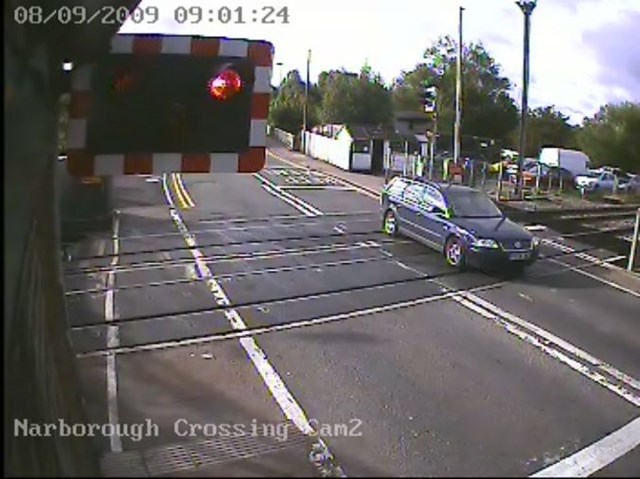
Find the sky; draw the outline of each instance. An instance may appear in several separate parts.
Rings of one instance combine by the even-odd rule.
[[[285,73],[296,68],[304,75],[308,50],[312,50],[310,75],[313,82],[321,71],[339,68],[356,71],[366,62],[389,83],[404,70],[411,70],[420,61],[427,46],[441,35],[449,34],[457,38],[459,6],[463,6],[463,42],[482,42],[497,61],[514,86],[512,94],[518,106],[521,93],[523,50],[523,14],[513,0],[287,0],[224,0],[141,0],[138,24],[130,20],[120,29],[122,33],[142,32],[172,34],[191,34],[269,40],[275,47],[273,83],[277,84]],[[640,0],[539,0],[531,18],[530,107],[553,105],[569,116],[572,123],[580,123],[585,116],[591,116],[603,105],[610,102],[640,101],[640,19]],[[239,24],[233,20],[225,25],[218,20],[218,12],[226,7],[234,11],[232,18],[237,19],[237,9],[241,8],[247,23]],[[288,23],[283,23],[283,17],[275,18],[274,24],[262,24],[262,18],[271,5],[277,12],[286,7]],[[179,7],[201,7],[202,19],[198,21],[197,10],[193,10],[187,22],[176,22]],[[156,22],[145,10],[156,6],[160,16]]]

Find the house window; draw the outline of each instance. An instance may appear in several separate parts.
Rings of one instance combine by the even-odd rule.
[[[360,140],[356,140],[353,144],[353,152],[356,153],[369,153],[370,148],[370,144],[369,141]]]

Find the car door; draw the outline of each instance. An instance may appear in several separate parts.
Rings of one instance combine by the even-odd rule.
[[[612,191],[614,187],[614,178],[613,174],[609,173],[603,173],[600,178],[598,184],[598,188],[601,190],[608,191]]]
[[[445,199],[440,191],[428,185],[424,186],[418,222],[422,227],[422,232],[425,236],[425,240],[435,246],[443,246],[446,239],[447,228],[449,223],[446,215],[447,207]]]
[[[420,229],[418,223],[420,203],[423,193],[423,186],[418,183],[410,183],[405,189],[403,193],[402,200],[398,205],[397,210],[403,230],[408,234],[412,236],[419,234]]]

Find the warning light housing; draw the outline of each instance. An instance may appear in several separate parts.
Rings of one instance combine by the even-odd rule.
[[[243,83],[241,76],[236,71],[229,69],[227,69],[214,78],[210,80],[208,87],[211,95],[214,99],[225,101],[231,99],[242,91]]]

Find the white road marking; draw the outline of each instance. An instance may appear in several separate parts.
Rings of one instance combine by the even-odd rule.
[[[297,264],[286,266],[281,266],[224,273],[213,276],[214,280],[227,281],[243,277],[295,271],[312,270],[319,271],[321,267],[328,268],[339,266],[364,264],[379,260],[388,261],[388,257],[385,255],[360,258],[354,258],[336,261],[329,261],[317,263],[301,264]],[[150,282],[130,284],[119,288],[115,288],[116,291],[130,290],[135,289],[177,285],[203,280],[198,274],[196,266],[191,263],[186,263],[183,265],[185,272],[185,277],[178,279]],[[102,288],[94,288],[83,290],[73,290],[66,295],[68,296],[105,293],[106,289]],[[376,248],[376,246],[362,244],[348,249],[352,250],[370,248]],[[83,327],[71,327],[72,330],[85,328]],[[334,252],[338,250],[332,249],[328,252]]]
[[[635,405],[640,407],[640,394],[631,392],[625,388],[613,383],[597,371],[592,371],[592,367],[606,373],[628,386],[640,392],[640,381],[632,377],[557,336],[527,321],[504,310],[469,291],[462,291],[451,296],[453,300],[486,318],[495,321],[509,332],[528,342],[604,387]],[[557,350],[549,346],[549,344],[565,350],[585,362],[589,363],[591,367],[581,364]],[[397,264],[406,269],[422,275],[426,274],[397,260]],[[450,288],[435,278],[432,282],[439,285],[447,292],[452,292],[452,288]],[[533,333],[542,338],[543,342],[528,333]]]
[[[117,391],[118,388],[117,383],[116,354],[109,354],[106,359],[107,381],[108,419],[112,427],[111,429],[114,433],[110,437],[110,446],[112,452],[122,452],[122,447],[121,439],[117,432],[117,426],[119,422],[119,417]],[[105,297],[105,321],[109,323],[116,319],[117,313],[115,306],[115,268],[118,264],[119,246],[118,236],[119,234],[119,217],[116,213],[114,217],[113,228],[113,254],[111,262],[111,270],[107,273],[106,282],[107,291]],[[107,329],[107,348],[115,348],[119,347],[119,329],[117,325],[109,325]]]
[[[308,435],[315,433],[303,410],[289,391],[279,375],[269,362],[265,354],[252,336],[245,336],[239,340],[256,369],[287,419],[294,423],[303,434]],[[213,274],[204,260],[204,256],[197,247],[195,239],[186,226],[177,209],[171,209],[170,214],[179,231],[183,234],[184,240],[191,248],[191,252],[196,262],[197,269],[201,277],[206,279],[208,286],[218,305],[228,307],[231,303],[225,292],[218,282],[214,279]],[[235,309],[228,309],[224,313],[234,330],[246,332],[248,328],[241,316]],[[333,461],[333,456],[324,442],[320,438],[316,438],[313,449],[320,449],[325,457]],[[338,465],[334,470],[341,476],[345,476]],[[166,188],[166,182],[162,185]]]
[[[469,300],[469,296],[462,292],[459,297],[454,296],[453,299],[462,305],[483,317],[493,321],[515,336],[532,345],[598,384],[602,386],[636,406],[640,408],[640,396],[629,391],[625,388],[613,383],[603,375],[597,372],[593,372],[589,367],[575,360],[553,347],[546,344],[546,341],[542,341],[526,331],[522,328],[516,326],[498,314],[484,308]]]
[[[309,217],[306,215],[294,215],[287,214],[283,215],[275,215],[266,217],[248,218],[219,219],[203,220],[197,222],[203,224],[218,223],[229,223],[231,224],[263,221],[284,220],[294,220]],[[358,211],[356,212],[336,212],[324,213],[323,217],[356,217],[367,215],[378,215],[379,213],[375,211]]]
[[[608,263],[612,261],[616,261],[621,258],[618,256],[606,259],[603,260],[588,254],[582,253],[577,253],[575,249],[569,246],[558,243],[554,241],[543,239],[542,243],[548,245],[566,253],[572,254],[576,257],[594,265],[612,268],[612,269],[616,270],[620,269]],[[545,258],[548,260],[556,264],[566,267],[570,270],[578,273],[595,280],[633,296],[640,298],[640,292],[633,290],[614,282],[610,281],[590,272],[585,271],[580,268],[572,266],[566,263],[553,258]]]
[[[309,254],[321,254],[329,252],[337,252],[355,250],[362,248],[373,247],[379,247],[380,243],[370,240],[356,242],[352,244],[344,243],[330,243],[298,248],[276,249],[256,252],[242,253],[231,253],[206,256],[204,259],[208,261],[231,263],[241,261],[250,261],[257,260],[272,259],[289,256],[297,256]],[[183,267],[187,264],[191,263],[191,259],[173,259],[169,257],[166,261],[148,261],[122,266],[115,267],[115,271],[118,273],[170,268]],[[86,290],[70,290],[64,294],[70,296],[86,293],[99,292],[99,290],[91,289]],[[393,242],[395,244],[411,244],[413,241],[397,239],[399,240],[382,240],[383,243]],[[106,270],[97,268],[83,271],[94,271],[98,273]]]
[[[172,197],[170,193],[170,188],[168,187],[167,178],[167,173],[163,174],[162,179],[163,192],[165,196],[167,203],[171,209],[175,209],[175,204]]]
[[[253,175],[260,180],[264,189],[273,195],[278,197],[300,211],[304,214],[310,216],[323,216],[323,212],[307,202],[283,190],[277,185],[268,179],[258,173]]]
[[[636,390],[640,393],[640,381],[622,372],[603,361],[596,358],[592,355],[565,340],[538,326],[526,320],[506,311],[476,295],[468,293],[461,293],[462,297],[467,299],[473,302],[493,315],[506,320],[512,323],[520,328],[536,335],[543,339],[546,345],[552,345],[561,349],[575,356],[579,359],[590,364],[593,368],[598,369],[610,375],[626,385]],[[640,406],[640,394],[636,394],[632,393],[625,389],[614,385],[602,383],[602,376],[598,373],[588,369],[588,377],[618,394],[631,402],[636,406]]]
[[[556,259],[551,258],[547,258],[549,261],[567,268],[569,270],[574,271],[585,276],[607,285],[618,290],[636,297],[640,299],[640,293],[620,285],[614,282],[605,279],[595,274],[588,272],[581,268],[572,266],[565,263]],[[608,263],[602,262],[603,265]]]
[[[307,209],[302,205],[296,201],[287,196],[286,196],[279,191],[272,188],[266,184],[261,184],[262,188],[269,193],[293,207],[304,214],[308,217],[315,217],[319,215]]]
[[[160,342],[146,345],[121,347],[111,351],[115,354],[125,354],[202,344],[270,333],[320,325],[335,322],[381,313],[399,310],[452,298],[459,292],[449,292],[385,305],[373,307],[307,320],[295,321],[283,324],[253,328],[243,331],[236,331],[216,334],[189,339]],[[104,356],[110,353],[109,351],[99,350],[86,353],[79,353],[76,357],[95,357]],[[493,284],[475,288],[475,291],[493,289],[497,287]],[[311,299],[327,295],[325,294],[315,294],[304,299]]]
[[[521,292],[519,292],[518,295],[524,299],[530,302],[533,302],[533,299],[529,296]]]
[[[194,345],[239,338],[247,336],[263,334],[312,326],[345,320],[373,314],[398,310],[438,301],[449,299],[456,295],[459,295],[460,291],[454,291],[416,299],[370,308],[308,320],[304,320],[271,326],[253,328],[247,331],[214,334],[191,339],[160,342],[151,344],[117,348],[112,351],[116,354],[126,354]],[[473,293],[498,289],[510,283],[509,281],[500,281],[491,284],[473,287],[465,291],[469,293]],[[106,355],[110,352],[103,350],[97,350],[86,353],[79,353],[76,357],[97,357]],[[331,293],[316,293],[308,296],[304,299],[310,300],[329,296]],[[541,278],[557,276],[558,272],[553,272],[537,275],[536,278]],[[420,271],[404,264],[398,265],[421,275],[425,274]],[[381,285],[370,288],[374,290],[388,288],[390,285]],[[291,301],[299,301],[299,299],[276,301],[284,304]],[[189,315],[208,314],[206,311],[201,313],[189,313]],[[430,281],[426,277],[423,281]],[[391,254],[382,250],[383,253]],[[446,287],[441,289],[446,291]]]
[[[361,186],[354,182],[350,182],[346,181],[338,176],[327,172],[321,172],[325,177],[333,179],[343,185],[349,186],[350,187],[364,195],[377,200],[379,199],[379,195],[375,193],[367,188]],[[297,169],[305,168],[298,165],[293,162],[286,159],[268,149],[268,154],[276,159],[285,163],[292,166]],[[310,166],[306,166],[306,170],[312,170]]]
[[[626,425],[600,440],[570,456],[534,474],[529,477],[587,477],[597,472],[640,445],[640,416]]]
[[[285,190],[322,190],[349,191],[356,191],[354,187],[349,186],[339,185],[313,184],[308,185],[288,185],[280,187],[280,189]]]
[[[524,228],[530,231],[544,231],[548,228],[546,226],[542,225],[528,225]]]

